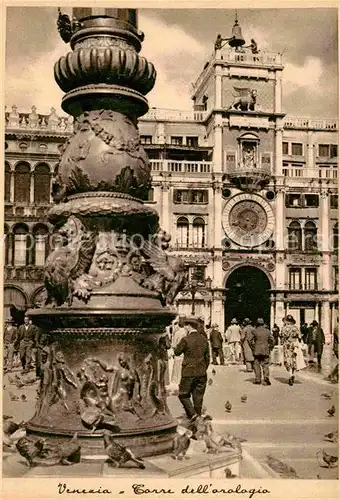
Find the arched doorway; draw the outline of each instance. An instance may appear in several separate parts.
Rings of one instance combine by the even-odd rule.
[[[235,316],[240,322],[247,317],[254,323],[258,317],[262,317],[269,326],[270,322],[270,291],[271,285],[266,273],[257,267],[249,266],[242,266],[232,271],[227,280],[226,285],[225,316],[225,324],[227,327]]]

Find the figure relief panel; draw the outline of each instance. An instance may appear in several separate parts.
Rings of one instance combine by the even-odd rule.
[[[224,76],[222,86],[222,107],[228,109],[237,109],[241,111],[253,111],[274,112],[275,92],[275,85],[273,80],[263,81],[258,81],[251,79],[231,79]]]

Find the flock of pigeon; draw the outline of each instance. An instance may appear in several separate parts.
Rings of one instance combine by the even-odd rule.
[[[11,416],[3,415],[3,451],[18,451],[27,461],[29,466],[41,465],[48,466],[60,464],[68,466],[81,461],[81,445],[76,432],[68,442],[52,443],[44,439],[38,439],[26,435],[25,422],[15,423]],[[183,434],[177,434],[174,440],[172,457],[179,460],[187,458],[186,454],[190,446],[192,440],[202,440],[205,444],[205,452],[210,453],[219,453],[232,448],[242,456],[241,443],[247,440],[230,435],[220,436],[215,433],[212,427],[212,417],[208,415],[205,406],[202,410],[202,416],[196,419]],[[145,463],[141,457],[135,456],[133,452],[117,442],[109,431],[104,431],[104,444],[108,459],[108,463],[115,467],[122,467],[131,460],[139,469],[145,469]],[[294,469],[268,454],[266,463],[274,470],[279,473],[281,477],[294,478],[298,477]],[[323,449],[319,449],[316,455],[320,467],[336,467],[338,463],[338,457],[329,454]],[[26,385],[30,385],[36,383],[36,378],[27,376],[25,380],[16,375],[12,377],[8,376],[8,381],[19,389]],[[338,443],[338,430],[324,435],[324,440],[331,443]],[[27,402],[25,394],[18,396],[10,392],[11,401]],[[335,404],[333,404],[327,411],[329,418],[335,417],[336,412]],[[322,393],[321,397],[325,400],[332,401],[334,394]],[[229,468],[225,468],[225,478],[236,477]],[[230,401],[225,402],[225,412],[231,413],[232,405]],[[242,395],[240,399],[243,404],[247,403],[247,395]],[[213,385],[213,379],[209,377],[208,386]],[[215,376],[216,372],[213,368],[211,375]]]

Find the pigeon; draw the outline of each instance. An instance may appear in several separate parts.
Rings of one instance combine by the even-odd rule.
[[[41,456],[45,442],[43,439],[35,440],[30,439],[26,437],[21,437],[15,446],[22,457],[23,456],[28,462],[30,467],[33,467],[35,465],[34,461],[37,457]]]
[[[183,435],[178,434],[175,436],[173,448],[173,453],[171,456],[175,459],[181,460],[184,458],[188,458],[190,457],[186,457],[186,453],[189,447],[191,442],[191,438],[193,434],[191,430],[187,430]]]
[[[21,401],[23,402],[27,402],[27,398],[25,394],[22,394],[20,397]]]
[[[81,456],[81,446],[78,440],[78,433],[75,433],[71,439],[58,445],[52,445],[49,449],[48,445],[44,447],[43,451],[48,461],[52,461],[56,464],[67,465],[71,465],[75,463],[79,463]]]
[[[294,468],[275,458],[268,454],[266,458],[268,466],[270,467],[282,477],[287,478],[294,478],[298,479],[298,476]]]
[[[16,395],[10,392],[9,393],[9,394],[11,401],[17,401],[19,400],[19,396]]]
[[[225,411],[229,413],[230,413],[232,408],[232,405],[228,400],[225,404]]]
[[[213,385],[213,381],[210,377],[208,380],[208,384],[209,386]]]
[[[224,471],[225,472],[225,476],[228,480],[229,479],[237,477],[237,475],[233,474],[231,470],[227,467]]]
[[[214,369],[212,369],[212,375],[215,376],[216,374],[216,370]]]
[[[241,397],[241,401],[242,403],[246,403],[247,400],[247,396],[246,395],[242,395]]]
[[[11,416],[4,414],[3,417],[3,421],[5,421],[13,418],[13,416]]]
[[[132,451],[126,448],[113,440],[106,431],[104,434],[104,441],[105,449],[108,455],[110,462],[116,467],[120,467],[126,463],[126,462],[131,461],[135,463],[140,469],[146,469],[142,459],[135,456]]]
[[[322,454],[322,459],[328,466],[328,468],[331,468],[331,466],[336,466],[338,462],[338,457],[336,456],[331,455],[327,454],[324,450],[318,450],[317,454],[317,458],[320,465],[324,465],[320,463],[320,454]]]
[[[332,395],[328,393],[322,393],[321,396],[322,397],[325,399],[330,400],[332,397]]]
[[[338,431],[334,431],[324,435],[324,440],[329,441],[333,443],[337,443],[338,441]]]
[[[327,410],[328,415],[331,417],[333,417],[335,413],[336,410],[334,405],[333,404],[331,408]]]

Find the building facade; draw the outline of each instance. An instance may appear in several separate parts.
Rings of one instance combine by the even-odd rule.
[[[234,316],[238,319],[264,317],[267,323],[282,325],[282,318],[288,313],[292,314],[299,325],[317,318],[329,339],[338,315],[338,120],[287,117],[282,108],[282,73],[284,69],[280,55],[255,51],[251,48],[233,47],[216,43],[214,52],[193,86],[193,112],[151,108],[139,122],[141,140],[149,156],[152,170],[152,186],[148,203],[158,211],[163,229],[172,235],[171,250],[181,256],[189,268],[189,287],[177,297],[175,306],[180,314],[194,313],[205,318],[206,323],[215,322],[223,330]],[[53,242],[52,228],[47,222],[46,216],[51,200],[52,181],[62,146],[72,132],[72,120],[58,117],[53,107],[49,116],[40,115],[33,106],[31,113],[20,113],[15,106],[5,113],[5,198],[4,298],[5,318],[11,304],[23,307],[39,305],[44,298],[43,265]]]

